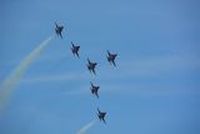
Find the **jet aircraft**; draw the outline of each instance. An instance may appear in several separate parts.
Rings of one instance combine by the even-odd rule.
[[[98,111],[97,115],[100,121],[103,121],[106,125],[105,117],[107,113],[105,112],[101,112],[98,107],[97,110]]]
[[[99,98],[98,91],[100,88],[100,86],[96,86],[91,82],[90,81],[91,86],[90,89],[92,94],[96,95],[97,98]]]
[[[91,62],[89,58],[87,58],[88,63],[87,66],[88,70],[91,72],[93,72],[93,74],[97,75],[96,74],[95,68],[97,64],[96,62]]]
[[[112,64],[116,67],[115,59],[117,56],[117,54],[111,54],[107,49],[107,59],[110,64]]]
[[[79,56],[79,52],[80,46],[77,45],[76,47],[75,45],[72,41],[71,43],[72,47],[71,46],[71,50],[74,56],[76,55],[79,59],[80,57]]]
[[[65,27],[61,25],[60,27],[55,21],[55,27],[56,25],[55,30],[55,31],[58,37],[59,35],[62,39],[63,38],[62,33],[62,32],[64,28]]]

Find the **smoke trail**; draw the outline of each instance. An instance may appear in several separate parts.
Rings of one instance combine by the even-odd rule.
[[[90,122],[81,128],[77,133],[78,134],[85,134],[89,128],[90,129],[95,123],[95,121],[94,120]]]
[[[14,89],[20,81],[22,77],[30,65],[41,55],[42,51],[46,48],[49,43],[53,38],[55,36],[51,36],[44,41],[37,47],[28,55],[24,58],[21,62],[7,78],[2,84],[1,82],[0,91],[0,111],[1,111],[7,102],[12,93]]]

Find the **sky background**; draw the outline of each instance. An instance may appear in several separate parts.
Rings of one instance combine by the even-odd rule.
[[[87,131],[88,134],[125,134],[200,134],[200,128],[200,37],[200,2],[196,0],[105,0],[98,1],[92,0],[8,0],[0,0],[0,11],[0,82],[2,82],[21,61],[26,56],[43,41],[54,34],[54,23],[55,21],[66,26],[63,33],[64,39],[57,38],[50,42],[48,47],[41,56],[28,70],[19,84],[15,89],[7,106],[0,116],[0,134],[74,134],[85,125],[93,120],[96,120],[96,124]],[[90,74],[86,67],[86,61],[87,57],[98,62],[96,77]],[[96,117],[96,107],[108,112],[107,121],[107,126],[99,122]],[[117,68],[110,66],[106,59],[106,49],[119,55],[116,60]],[[81,46],[80,53],[80,59],[74,58],[70,51],[70,42],[73,41]],[[100,86],[100,98],[97,99],[89,93],[90,81]]]

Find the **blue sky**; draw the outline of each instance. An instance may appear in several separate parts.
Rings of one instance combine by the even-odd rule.
[[[199,127],[200,123],[200,90],[200,63],[199,59],[200,55],[200,17],[199,0],[124,0],[97,1],[87,0],[83,1],[77,0],[33,0],[35,1],[27,0],[2,0],[0,6],[0,13],[1,17],[0,26],[0,54],[1,58],[0,63],[0,81],[1,83],[26,55],[27,55],[45,39],[54,34],[54,22],[56,21],[60,24],[64,24],[64,39],[57,38],[50,42],[48,47],[37,61],[30,67],[12,95],[9,104],[0,116],[0,133],[5,134],[42,134],[46,133],[51,134],[74,134],[82,127],[94,119],[97,120],[94,126],[87,131],[88,134],[100,134],[104,133],[109,134],[113,133],[118,134],[128,133],[147,134],[198,134],[200,131]],[[105,55],[107,49],[113,52],[117,52],[119,56],[116,61],[118,67],[114,68],[107,63]],[[87,57],[98,62],[96,78],[90,74],[85,66]],[[80,54],[81,58],[76,60],[70,52],[70,40],[78,43],[81,47]],[[97,107],[108,112],[107,125],[100,123],[95,117]],[[99,100],[90,94],[89,87],[90,80],[101,86]]]

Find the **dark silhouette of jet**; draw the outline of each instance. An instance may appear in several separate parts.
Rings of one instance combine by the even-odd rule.
[[[95,95],[96,95],[97,98],[99,98],[98,91],[100,88],[100,86],[96,86],[91,82],[90,81],[91,86],[90,89],[92,94]]]
[[[95,62],[91,62],[88,57],[87,60],[88,62],[87,67],[90,72],[94,72],[92,73],[96,75],[95,66],[96,68],[97,63]]]
[[[55,27],[56,25],[55,30],[56,33],[58,37],[59,35],[62,39],[63,38],[62,33],[62,32],[64,28],[64,26],[59,26],[55,21]]]
[[[97,117],[98,115],[99,120],[104,122],[104,124],[106,124],[105,117],[107,113],[106,112],[102,112],[98,109],[100,108],[97,108],[98,114],[97,112]]]
[[[117,56],[117,54],[111,54],[107,49],[107,55],[108,53],[107,58],[107,59],[109,63],[114,65],[116,68],[115,59]]]
[[[79,52],[78,54],[80,47],[81,46],[75,46],[73,42],[71,42],[72,48],[71,46],[71,50],[74,56],[76,55],[79,59],[80,57],[79,56]]]

